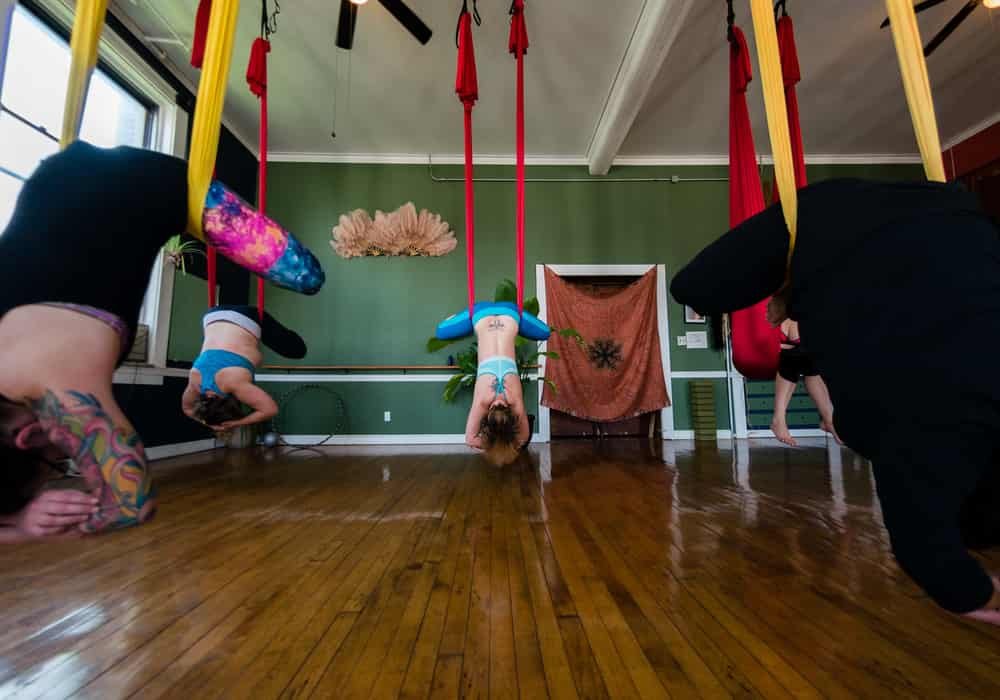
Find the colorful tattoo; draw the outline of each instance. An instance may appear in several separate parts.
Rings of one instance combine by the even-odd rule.
[[[83,528],[89,532],[129,527],[152,517],[153,500],[155,496],[142,443],[137,433],[127,431],[115,425],[94,395],[71,391],[67,393],[71,400],[65,404],[51,391],[47,391],[43,398],[33,403],[34,410],[52,442],[73,458],[91,491],[99,500],[99,512],[94,514]]]
[[[219,182],[212,182],[207,196],[203,216],[203,228],[207,241],[216,247],[219,252],[246,269],[279,286],[306,294],[316,294],[325,282],[325,275],[316,257],[289,232],[250,205]]]

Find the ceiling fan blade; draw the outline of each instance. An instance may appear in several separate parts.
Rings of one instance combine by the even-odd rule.
[[[378,0],[421,44],[427,44],[432,35],[432,30],[411,10],[400,0]]]
[[[945,2],[949,0],[924,0],[914,6],[915,13],[919,13]],[[890,25],[890,19],[886,18],[879,27],[884,29]]]
[[[966,4],[952,19],[927,45],[924,50],[925,57],[931,55],[967,18],[980,4],[980,0],[969,0]]]
[[[336,46],[342,49],[348,50],[352,49],[357,22],[357,15],[359,6],[347,0],[341,0],[336,41]]]

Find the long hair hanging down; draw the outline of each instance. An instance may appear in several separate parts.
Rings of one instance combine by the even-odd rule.
[[[519,453],[519,446],[517,440],[519,418],[508,405],[499,405],[490,409],[485,417],[481,421],[479,434],[482,439],[484,452],[487,459],[497,466],[503,466],[509,464],[515,460]]]

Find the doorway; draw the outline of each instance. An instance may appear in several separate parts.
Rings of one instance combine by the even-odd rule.
[[[544,267],[546,267],[572,285],[584,287],[591,293],[599,296],[603,294],[610,296],[638,280],[655,266],[657,272],[657,319],[660,342],[660,356],[668,395],[672,395],[668,340],[670,336],[667,312],[666,274],[665,265],[550,265],[538,264],[536,268],[536,286],[541,318],[546,319]],[[564,438],[628,436],[649,437],[660,431],[665,440],[673,436],[673,410],[671,406],[659,411],[612,423],[598,423],[577,418],[541,405],[542,385],[539,381],[539,436],[543,441]],[[544,361],[543,357],[539,375],[544,376]]]

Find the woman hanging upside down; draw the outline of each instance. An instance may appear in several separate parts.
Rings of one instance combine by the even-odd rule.
[[[477,313],[474,317],[474,327],[477,338],[479,364],[473,399],[466,427],[466,441],[470,446],[484,451],[485,457],[499,467],[513,462],[530,437],[530,430],[516,358],[515,345],[519,330],[517,310],[512,308],[509,314],[483,315]],[[490,305],[490,310],[497,311],[497,305]]]
[[[204,338],[202,349],[191,370],[188,385],[182,397],[182,409],[185,414],[219,432],[266,421],[277,414],[277,405],[269,394],[254,384],[254,374],[262,359],[259,346],[261,342],[285,357],[299,360],[307,355],[305,343],[297,334],[283,326],[268,313],[260,320],[256,306],[216,306],[203,316]],[[248,415],[244,410],[244,404],[252,410]]]
[[[931,183],[877,183],[836,179],[800,190],[798,242],[791,260],[790,288],[772,300],[771,321],[796,320],[833,399],[837,432],[850,447],[871,460],[885,524],[899,565],[941,608],[1000,625],[1000,581],[990,576],[968,550],[1000,546],[1000,373],[996,372],[996,350],[1000,343],[1000,234],[973,196],[959,186]],[[672,281],[672,296],[705,315],[749,307],[774,293],[784,281],[789,238],[779,205],[753,217],[706,248]]]
[[[78,142],[44,161],[25,183],[9,225],[0,238],[0,432],[0,541],[129,527],[149,519],[157,509],[142,442],[112,394],[112,376],[131,348],[152,265],[165,240],[184,229],[187,216],[187,166],[184,161],[154,152],[130,148],[100,149]],[[237,208],[228,197],[224,216],[205,228],[209,241],[225,239],[227,256],[255,272],[266,265],[258,238],[277,243],[277,225],[246,226],[246,248],[220,222],[237,219]],[[324,281],[317,261],[288,235],[283,248],[297,258],[297,267],[280,251],[280,274],[271,280],[310,294]],[[71,458],[85,481],[87,491],[42,491],[50,464]]]
[[[771,428],[777,439],[783,443],[793,447],[797,445],[789,430],[787,423],[787,409],[800,379],[804,379],[806,389],[818,409],[821,418],[820,427],[839,441],[833,426],[833,405],[826,385],[816,369],[807,351],[802,348],[797,323],[788,318],[775,324],[780,326],[782,337],[778,373],[775,380],[775,399],[774,412]],[[773,322],[778,320],[769,318]]]

